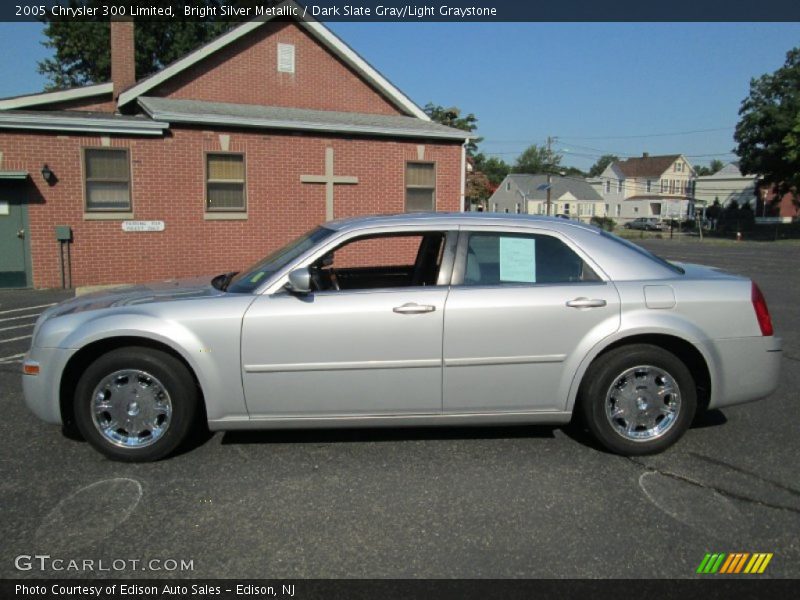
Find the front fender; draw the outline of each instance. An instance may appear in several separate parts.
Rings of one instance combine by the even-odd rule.
[[[209,420],[233,416],[248,417],[242,385],[240,361],[241,311],[224,311],[222,315],[211,319],[184,313],[184,321],[150,314],[142,309],[126,308],[116,308],[112,313],[93,315],[83,313],[56,318],[43,324],[35,341],[38,346],[66,348],[78,351],[94,343],[119,338],[139,338],[164,345],[182,357],[193,371],[202,391]],[[191,323],[190,329],[185,323]]]

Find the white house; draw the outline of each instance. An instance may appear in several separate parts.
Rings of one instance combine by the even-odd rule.
[[[694,206],[694,190],[695,170],[682,154],[654,156],[644,153],[642,157],[632,158],[610,164],[599,177],[591,179],[591,183],[602,196],[608,216],[622,223],[641,217],[655,217],[665,219],[681,219],[693,214]]]
[[[730,162],[719,171],[710,176],[701,176],[696,179],[695,196],[696,200],[705,202],[707,206],[711,206],[717,200],[723,208],[735,200],[740,207],[748,203],[755,210],[756,202],[756,189],[759,177],[752,175],[742,175],[737,162]]]
[[[488,210],[494,212],[544,215],[548,214],[547,204],[548,175],[508,174],[488,201]],[[602,198],[586,180],[578,177],[552,175],[550,179],[550,216],[561,215],[587,222],[594,216],[605,217],[605,207]]]

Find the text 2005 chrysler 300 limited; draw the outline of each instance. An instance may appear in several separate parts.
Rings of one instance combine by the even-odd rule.
[[[32,346],[23,363],[25,399],[33,412],[47,422],[75,426],[92,445],[112,458],[133,461],[155,460],[172,452],[202,417],[212,429],[548,423],[565,423],[579,416],[594,436],[611,451],[628,455],[658,452],[675,442],[688,428],[696,412],[767,397],[777,387],[781,352],[762,293],[752,281],[703,266],[669,263],[632,244],[597,229],[561,219],[482,214],[454,215],[433,213],[351,219],[328,223],[307,233],[245,271],[202,280],[130,287],[73,299],[47,310],[36,324]]]

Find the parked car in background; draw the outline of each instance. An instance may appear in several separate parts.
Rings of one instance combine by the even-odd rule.
[[[198,280],[135,286],[77,297],[46,310],[37,321],[30,350],[22,363],[25,400],[35,415],[50,423],[74,427],[99,451],[121,461],[153,461],[174,452],[201,418],[212,430],[431,425],[562,424],[578,418],[607,449],[625,456],[660,452],[682,437],[697,412],[763,398],[777,387],[782,341],[774,335],[766,303],[755,282],[699,265],[670,263],[625,240],[577,221],[522,215],[426,213],[330,221],[298,238],[247,269]]]
[[[652,217],[640,217],[624,224],[624,228],[628,229],[637,230],[657,231],[661,231],[664,229],[664,225],[659,219]]]

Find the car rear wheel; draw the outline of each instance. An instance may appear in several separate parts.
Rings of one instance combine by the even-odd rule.
[[[195,417],[198,395],[194,380],[183,363],[168,353],[151,348],[129,347],[111,351],[97,358],[84,372],[77,385],[74,401],[75,421],[82,435],[98,450],[112,459],[130,462],[144,462],[158,460],[173,452],[188,434]]]
[[[617,348],[599,357],[588,369],[580,392],[579,407],[586,425],[595,438],[607,449],[620,455],[641,455],[661,452],[676,442],[685,432],[693,420],[697,404],[695,383],[689,370],[683,362],[673,354],[659,347],[647,344],[637,344]]]

